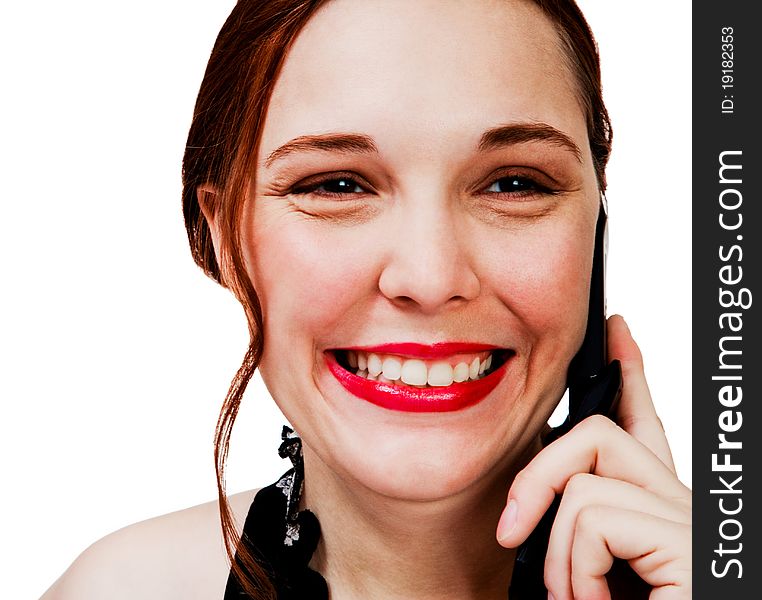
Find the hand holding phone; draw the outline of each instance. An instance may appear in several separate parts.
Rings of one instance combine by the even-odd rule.
[[[518,548],[509,595],[510,600],[547,598],[549,590],[557,600],[601,596],[609,590],[614,598],[647,598],[652,587],[666,586],[675,598],[690,598],[691,543],[691,493],[676,477],[668,445],[650,399],[638,348],[620,316],[612,319],[611,348],[607,341],[603,281],[605,246],[605,211],[602,207],[598,222],[587,331],[583,345],[569,368],[570,414],[566,422],[551,434],[547,445],[523,471],[532,470],[532,477],[516,478],[509,493],[509,505],[513,503],[511,519],[506,507],[500,526],[515,524],[509,533],[498,531],[501,545]],[[623,587],[608,589],[607,577],[616,558],[630,562],[611,581]],[[589,418],[596,414],[640,424],[617,428],[609,418]],[[669,557],[666,565],[658,562],[655,552]],[[607,363],[609,354],[622,359]]]

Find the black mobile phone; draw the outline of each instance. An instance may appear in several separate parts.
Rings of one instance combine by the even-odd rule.
[[[569,415],[564,423],[552,431],[546,439],[547,444],[558,438],[584,419],[594,414],[602,414],[613,418],[622,390],[621,367],[618,361],[607,362],[605,299],[605,268],[607,211],[605,197],[602,196],[596,227],[587,327],[582,345],[570,364],[567,377],[567,385],[569,389]],[[509,591],[509,600],[534,600],[547,597],[547,591],[544,585],[544,565],[551,529],[560,501],[558,496],[528,538],[518,549]]]

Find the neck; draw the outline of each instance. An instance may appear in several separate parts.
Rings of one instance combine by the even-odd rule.
[[[344,481],[305,446],[305,491],[302,503],[319,517],[322,538],[309,566],[325,575],[334,599],[354,598],[395,600],[404,598],[419,600],[472,599],[506,599],[516,551],[503,548],[496,541],[496,527],[505,503],[508,490],[515,474],[527,461],[512,466],[452,497],[430,501],[414,501],[383,496],[357,483]],[[532,448],[525,455],[531,457],[538,448]]]

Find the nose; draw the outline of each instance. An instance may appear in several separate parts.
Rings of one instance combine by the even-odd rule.
[[[469,236],[463,228],[458,226],[457,216],[445,206],[441,205],[432,209],[404,211],[400,214],[393,235],[389,236],[390,250],[380,275],[378,285],[382,294],[398,307],[405,309],[415,307],[418,311],[429,314],[460,305],[477,297],[480,292],[480,282],[469,258],[474,255]]]

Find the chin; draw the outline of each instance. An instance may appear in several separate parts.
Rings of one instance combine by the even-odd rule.
[[[353,406],[357,412],[350,419],[343,415],[331,422],[330,437],[324,435],[326,430],[305,433],[305,440],[328,467],[350,486],[358,484],[379,495],[401,500],[422,501],[445,500],[499,480],[509,482],[511,469],[534,436],[530,432],[535,429],[538,433],[545,421],[528,424],[529,415],[499,422],[495,419],[496,407],[483,404],[466,410],[438,415],[421,415],[397,413],[370,405]]]
[[[440,432],[436,435],[430,432],[426,434],[374,436],[365,435],[348,442],[350,447],[339,457],[332,457],[333,467],[343,477],[354,481],[380,495],[396,499],[405,499],[413,501],[427,501],[442,500],[455,496],[473,487],[491,473],[497,474],[496,454],[488,447],[476,444],[464,448],[460,435],[455,432]]]

